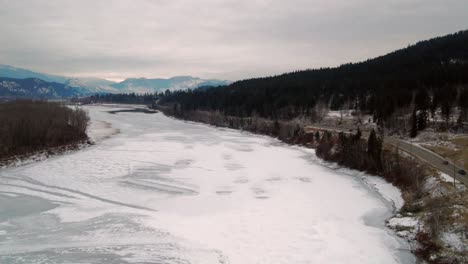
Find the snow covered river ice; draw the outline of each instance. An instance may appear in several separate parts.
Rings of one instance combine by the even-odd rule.
[[[408,246],[384,226],[384,222],[402,202],[399,191],[379,178],[325,164],[316,158],[313,150],[286,145],[268,137],[176,120],[158,113],[154,114],[124,112],[111,114],[108,107],[91,106],[86,108],[90,113],[94,128],[90,133],[93,138],[102,138],[104,129],[96,125],[105,121],[120,132],[88,148],[34,163],[0,170],[0,263],[238,263],[242,264],[259,263],[271,264],[278,263],[415,263],[414,257],[407,250]]]

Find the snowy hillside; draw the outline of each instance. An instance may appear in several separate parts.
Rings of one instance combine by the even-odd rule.
[[[116,93],[120,92],[119,90],[111,86],[112,85],[116,83],[108,80],[96,78],[72,78],[68,80],[67,80],[66,84],[69,86],[74,87],[81,87],[85,91],[88,93]]]

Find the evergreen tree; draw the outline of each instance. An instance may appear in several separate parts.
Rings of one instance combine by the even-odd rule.
[[[447,126],[450,120],[450,116],[452,111],[451,107],[451,103],[447,100],[445,100],[441,105],[441,113],[446,122]]]
[[[368,139],[368,146],[367,151],[369,155],[373,155],[375,152],[376,143],[377,139],[376,134],[374,130],[375,129],[372,129],[370,135]]]
[[[417,116],[417,129],[420,130],[424,130],[427,126],[427,122],[428,116],[426,111],[425,110],[421,110]]]
[[[274,122],[273,135],[275,136],[279,136],[280,132],[280,125],[278,121],[279,120],[275,120]]]
[[[362,134],[360,128],[358,128],[356,134],[353,136],[353,140],[356,141],[360,139],[361,139]]]
[[[320,141],[320,135],[319,131],[316,131],[315,136],[315,141],[318,142]]]
[[[410,135],[410,137],[413,138],[417,136],[418,127],[417,125],[417,121],[416,110],[413,110],[412,117],[411,116],[412,124]]]
[[[377,170],[380,170],[382,166],[381,159],[382,145],[382,141],[381,139],[377,137],[376,133],[373,128],[368,139],[368,147],[367,152],[370,157],[373,161],[375,165]]]

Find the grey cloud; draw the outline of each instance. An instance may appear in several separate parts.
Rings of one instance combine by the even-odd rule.
[[[79,1],[63,0],[0,0],[0,64],[8,64],[50,73],[115,78],[143,76],[150,77],[166,77],[180,74],[212,78],[236,79],[275,74],[299,69],[338,65],[346,62],[363,60],[407,45],[416,41],[461,30],[468,25],[468,2],[464,0],[381,0],[301,0],[287,1],[265,0],[198,0],[102,0],[98,1],[84,0]]]

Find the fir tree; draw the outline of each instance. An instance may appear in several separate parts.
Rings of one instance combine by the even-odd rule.
[[[319,131],[316,131],[315,136],[315,141],[318,142],[320,141],[320,135]]]
[[[413,110],[412,116],[411,120],[412,118],[412,125],[410,135],[411,138],[413,138],[417,136],[417,129],[418,131],[417,121],[416,110]]]

